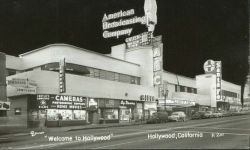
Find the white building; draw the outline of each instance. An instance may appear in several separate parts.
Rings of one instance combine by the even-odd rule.
[[[128,49],[124,44],[113,46],[110,55],[105,55],[66,44],[52,44],[20,55],[17,57],[6,55],[6,66],[8,74],[7,79],[7,94],[8,98],[11,103],[11,109],[8,113],[9,120],[8,124],[18,124],[21,126],[37,126],[42,117],[47,116],[47,126],[57,126],[56,118],[58,114],[62,114],[63,126],[85,124],[86,122],[99,123],[126,122],[132,120],[145,119],[149,118],[152,114],[157,111],[157,100],[159,110],[180,109],[188,113],[198,104],[205,107],[215,109],[218,105],[214,98],[213,81],[213,75],[200,75],[195,78],[191,78],[171,73],[166,71],[162,71],[162,86],[154,85],[154,71],[153,46],[147,46]],[[240,102],[240,86],[223,81],[222,88],[225,92],[225,101],[231,104]],[[60,70],[60,62],[65,58],[65,93],[60,93],[61,87],[63,82]]]

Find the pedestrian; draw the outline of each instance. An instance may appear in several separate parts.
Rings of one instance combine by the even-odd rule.
[[[46,118],[45,114],[40,112],[39,119],[39,130],[42,131],[43,131],[45,126]]]
[[[58,117],[58,127],[61,127],[62,125],[62,116],[59,112]]]

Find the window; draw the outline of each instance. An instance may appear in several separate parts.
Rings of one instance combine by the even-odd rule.
[[[88,68],[88,69],[90,73],[89,72],[89,77],[94,77],[94,69],[92,68]]]
[[[115,73],[115,77],[114,75],[115,81],[119,81],[119,74],[117,73]]]
[[[100,70],[100,79],[106,79],[106,71],[102,70]]]
[[[47,119],[50,120],[58,120],[58,114],[61,114],[62,116],[62,120],[86,120],[86,110],[70,110],[54,109],[47,109]]]
[[[129,78],[131,79],[131,83],[130,81],[131,84],[136,84],[136,78],[134,77]]]
[[[187,92],[189,93],[193,93],[192,90],[193,92],[193,88],[189,87],[187,87]]]
[[[5,110],[0,110],[0,117],[7,117],[7,111]]]
[[[114,119],[118,119],[118,109],[105,109],[103,110],[102,111],[102,115],[101,116],[106,119],[110,120]]]
[[[130,83],[130,77],[128,75],[120,74],[120,80],[121,82]]]
[[[94,69],[94,78],[100,78],[100,71],[98,69]]]
[[[115,73],[113,72],[107,71],[106,74],[106,79],[109,80],[114,81],[115,79]]]
[[[180,86],[180,92],[185,92],[185,87],[184,86]]]

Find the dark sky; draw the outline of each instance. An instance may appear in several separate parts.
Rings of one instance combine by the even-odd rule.
[[[155,30],[155,35],[162,35],[164,46],[164,70],[191,77],[203,73],[203,64],[207,59],[222,60],[223,79],[238,84],[243,84],[248,71],[248,63],[247,59],[248,53],[248,9],[247,0],[157,0],[158,12],[158,23]],[[66,43],[98,52],[105,53],[110,53],[110,46],[123,43],[126,36],[121,37],[118,39],[114,38],[106,39],[102,38],[102,20],[104,13],[113,13],[122,10],[135,9],[135,16],[144,16],[144,0],[0,0],[0,51],[4,52],[11,55],[16,55],[53,43]],[[135,24],[127,27],[133,27],[133,35],[146,31],[146,26],[139,24]]]

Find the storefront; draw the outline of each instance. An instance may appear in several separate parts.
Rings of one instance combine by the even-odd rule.
[[[157,107],[156,102],[152,102],[146,101],[144,103],[144,109],[145,119],[149,119],[152,115],[153,113],[157,112]]]
[[[119,123],[119,112],[120,100],[110,99],[100,99],[98,100],[99,104],[99,111],[98,109],[100,116],[99,122],[102,123]]]
[[[32,104],[28,109],[29,119],[28,117],[29,126],[34,126],[36,123],[35,122],[39,121],[41,124],[41,120],[44,120],[44,116],[46,121],[45,123],[47,127],[54,127],[58,126],[58,122],[60,119],[61,123],[61,126],[66,126],[81,125],[86,124],[86,103],[87,99],[86,97],[78,96],[57,95],[47,94],[39,94],[37,95],[36,95],[35,99],[31,99],[30,102],[33,102],[33,106]],[[60,118],[59,116],[61,116],[61,120]]]
[[[121,100],[120,105],[120,123],[125,122],[132,122],[130,121],[135,119],[135,115],[136,103],[135,101]]]

